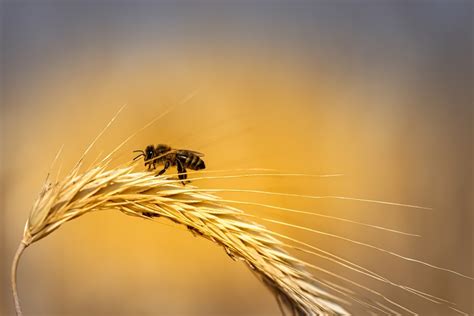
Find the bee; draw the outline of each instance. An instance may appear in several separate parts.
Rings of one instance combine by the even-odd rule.
[[[201,158],[203,154],[195,151],[183,149],[174,149],[167,145],[163,144],[160,144],[156,146],[150,145],[143,150],[137,150],[133,152],[141,153],[133,159],[135,160],[143,156],[145,163],[149,170],[155,170],[157,165],[164,165],[163,169],[158,172],[157,176],[163,174],[171,166],[176,166],[177,168],[179,178],[184,185],[187,178],[186,168],[193,170],[198,170],[205,169],[205,163]]]

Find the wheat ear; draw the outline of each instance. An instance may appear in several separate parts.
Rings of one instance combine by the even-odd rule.
[[[210,240],[223,247],[231,258],[243,261],[276,296],[279,304],[283,303],[296,315],[336,315],[348,313],[338,304],[340,300],[322,289],[315,281],[312,275],[305,270],[303,262],[293,257],[282,248],[284,244],[277,239],[264,227],[243,218],[241,210],[222,203],[217,196],[200,191],[197,187],[190,185],[183,186],[170,177],[157,177],[151,172],[135,172],[132,165],[107,170],[107,162],[103,162],[80,174],[76,169],[63,180],[45,185],[30,214],[25,227],[23,237],[12,266],[12,287],[14,294],[17,315],[22,315],[16,288],[16,273],[19,257],[25,248],[50,234],[66,222],[89,212],[110,209],[116,209],[126,214],[147,219],[162,217],[185,226],[195,234]]]

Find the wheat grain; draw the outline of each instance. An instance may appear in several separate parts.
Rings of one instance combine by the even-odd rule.
[[[386,314],[393,314],[392,309],[378,302],[368,301],[340,286],[323,279],[317,279],[305,269],[311,268],[356,286],[373,294],[399,309],[412,314],[416,313],[380,293],[351,280],[293,257],[283,249],[288,247],[315,255],[377,280],[394,286],[435,303],[453,303],[404,285],[397,284],[384,277],[358,265],[318,248],[281,234],[271,231],[260,225],[248,220],[255,217],[231,205],[234,201],[222,199],[211,192],[221,192],[216,189],[202,189],[192,185],[183,186],[175,178],[167,176],[156,177],[152,172],[135,172],[133,163],[107,170],[112,157],[108,158],[80,174],[80,162],[64,180],[45,184],[28,218],[21,243],[15,256],[12,268],[12,286],[17,314],[22,315],[16,288],[16,271],[19,258],[26,247],[52,233],[64,223],[87,213],[101,210],[116,209],[126,214],[149,220],[161,217],[186,226],[192,233],[210,240],[223,247],[231,258],[243,261],[275,295],[279,305],[284,304],[296,315],[336,315],[349,313],[340,305],[348,302],[327,292],[322,288],[328,288],[370,309]],[[406,260],[412,261],[467,278],[472,278],[453,271],[395,254],[384,249],[375,248]],[[276,238],[282,238],[300,244],[306,248],[294,247]],[[288,223],[265,218],[259,219],[288,226],[294,226]],[[336,235],[328,234],[358,244],[359,242]],[[256,204],[251,202],[240,202],[244,205]],[[312,232],[324,233],[311,228]],[[363,246],[374,247],[363,242]],[[297,226],[301,229],[309,228]]]
[[[199,191],[196,187],[189,185],[183,187],[170,177],[156,177],[150,172],[134,172],[133,165],[107,170],[107,162],[103,162],[81,174],[76,169],[62,181],[45,185],[30,214],[25,227],[23,238],[12,269],[12,280],[15,281],[18,258],[26,247],[50,234],[66,222],[90,212],[108,209],[115,209],[130,215],[148,219],[154,216],[166,218],[185,226],[193,232],[222,246],[232,258],[243,261],[272,291],[277,296],[279,304],[283,301],[296,315],[325,315],[348,314],[340,304],[342,300],[323,290],[313,279],[312,275],[305,270],[304,263],[287,253],[283,248],[284,244],[273,236],[266,228],[253,222],[243,219],[241,210],[222,203],[217,196]],[[15,284],[14,288],[17,313],[21,314]]]

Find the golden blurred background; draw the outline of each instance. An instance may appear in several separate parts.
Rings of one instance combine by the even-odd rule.
[[[314,200],[228,193],[221,196],[311,211],[420,234],[422,238],[403,236],[325,218],[254,207],[240,206],[249,213],[344,236],[469,275],[473,275],[473,202],[472,3],[468,1],[402,3],[369,1],[344,2],[213,2],[3,1],[2,6],[1,75],[0,286],[0,315],[14,315],[8,272],[28,214],[57,150],[64,144],[61,166],[62,175],[69,171],[91,141],[124,103],[127,107],[89,155],[85,164],[113,149],[122,140],[171,106],[175,106],[169,114],[131,140],[121,151],[117,163],[132,159],[132,150],[159,143],[205,152],[207,169],[272,168],[282,171],[316,174],[341,173],[345,176],[325,178],[266,177],[206,180],[195,184],[206,188],[252,189],[303,194],[348,196],[433,207],[433,211],[337,199]],[[275,299],[241,263],[231,261],[222,249],[165,220],[153,224],[112,211],[90,214],[73,221],[26,250],[19,267],[18,284],[24,315],[280,315]],[[340,255],[398,282],[457,303],[460,310],[473,314],[473,281],[330,237],[262,221],[268,227]],[[316,257],[292,251],[296,256],[376,290],[424,315],[456,315],[452,309],[426,301]],[[314,275],[356,289],[340,281],[313,270]],[[377,298],[357,288],[362,296]],[[355,314],[365,314],[356,305]]]

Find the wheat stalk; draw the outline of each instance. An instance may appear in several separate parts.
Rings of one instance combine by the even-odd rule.
[[[80,163],[64,180],[45,184],[27,220],[22,240],[15,255],[11,273],[13,293],[17,314],[22,315],[17,292],[16,273],[19,259],[26,247],[50,234],[66,222],[89,212],[112,209],[118,210],[126,214],[150,220],[160,217],[166,218],[185,226],[194,234],[210,240],[223,247],[231,258],[243,261],[275,295],[283,313],[282,302],[286,305],[294,315],[326,315],[349,314],[339,303],[349,303],[323,290],[322,287],[328,288],[362,305],[367,309],[386,314],[398,314],[393,309],[375,301],[369,301],[342,287],[326,280],[316,279],[304,268],[314,269],[337,278],[378,296],[391,305],[413,315],[417,314],[380,293],[353,281],[293,257],[282,248],[288,247],[317,256],[369,277],[396,287],[434,303],[448,303],[450,308],[455,311],[454,303],[407,286],[397,284],[384,277],[358,265],[321,249],[267,229],[246,219],[255,217],[229,205],[231,204],[258,205],[290,211],[300,211],[252,202],[225,200],[211,193],[231,191],[252,192],[251,190],[223,189],[202,189],[192,185],[182,186],[180,180],[167,176],[156,177],[154,173],[146,172],[135,172],[133,164],[106,170],[111,160],[109,155],[103,161],[84,172],[79,174]],[[320,233],[385,252],[399,258],[451,273],[469,279],[473,278],[451,270],[443,268],[363,243],[336,235],[265,218],[259,219]],[[412,237],[416,235],[369,224],[370,227]],[[274,237],[286,239],[304,247],[302,248],[289,245]],[[260,193],[292,196],[292,194],[256,191]],[[266,173],[260,175],[283,176],[287,174]],[[354,224],[367,226],[367,224],[353,221],[348,221]],[[333,220],[348,220],[331,216]],[[195,180],[215,177],[196,177]],[[305,196],[309,198],[324,198],[315,196]],[[319,215],[314,213],[303,212],[304,214]]]
[[[190,185],[183,186],[172,178],[165,176],[157,177],[151,172],[135,172],[133,165],[107,170],[108,162],[103,162],[82,173],[77,168],[62,181],[45,185],[30,214],[25,227],[23,237],[14,260],[12,271],[12,284],[17,314],[22,315],[16,288],[16,272],[19,258],[25,248],[50,234],[66,222],[90,212],[112,209],[118,210],[126,214],[147,219],[162,217],[185,226],[195,234],[210,240],[223,247],[232,258],[243,261],[272,291],[277,296],[278,302],[282,302],[298,315],[324,315],[347,314],[345,310],[337,303],[338,299],[320,288],[315,282],[311,274],[305,270],[304,263],[283,250],[283,243],[277,239],[264,227],[243,218],[241,210],[222,203],[217,196],[200,191],[197,187]]]

